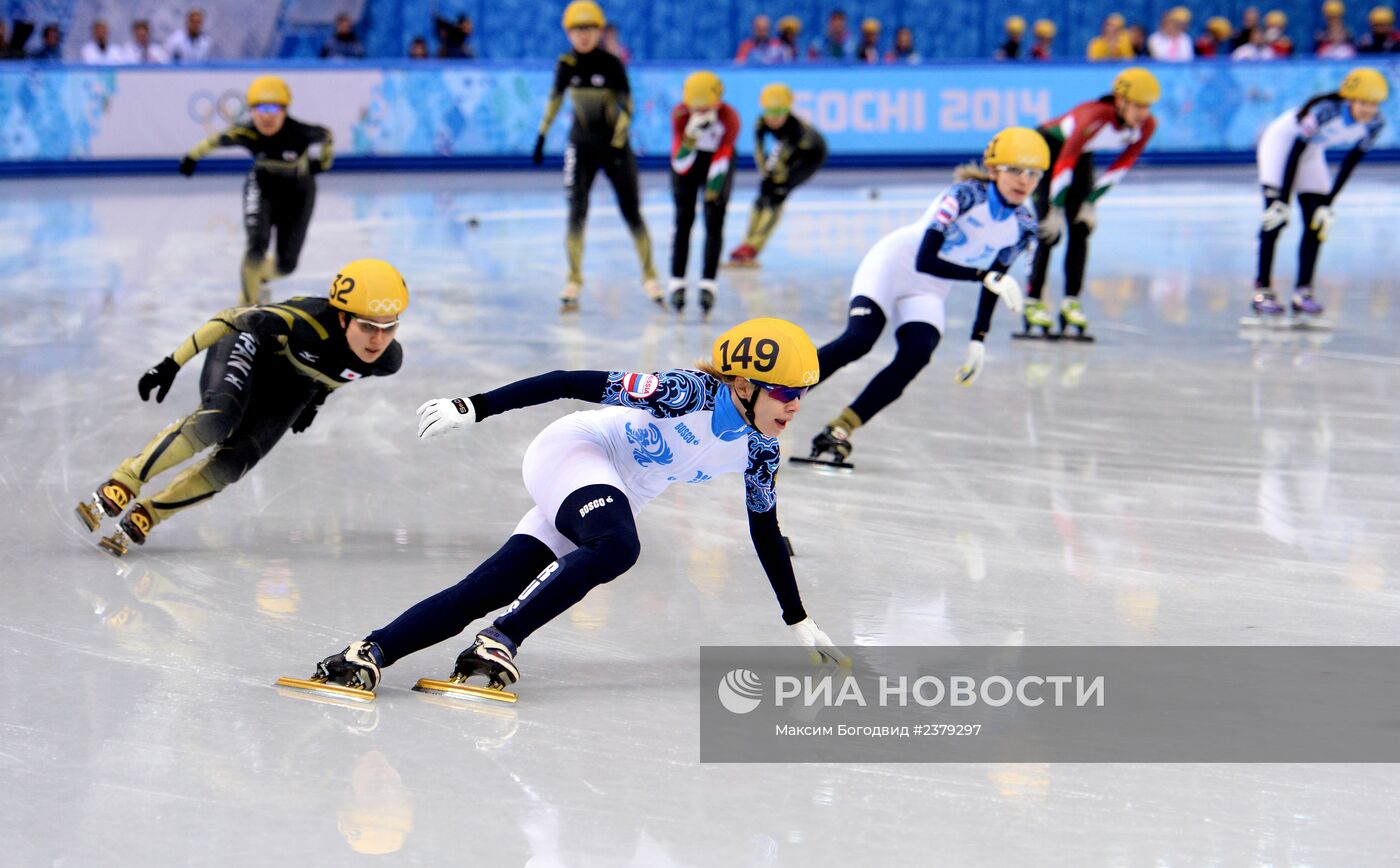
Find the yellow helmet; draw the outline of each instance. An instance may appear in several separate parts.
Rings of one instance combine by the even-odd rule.
[[[1168,18],[1178,21],[1183,24],[1189,24],[1192,19],[1192,14],[1190,9],[1184,6],[1176,6],[1169,10],[1167,14]]]
[[[1331,18],[1341,17],[1345,12],[1345,4],[1340,0],[1328,0],[1322,6],[1324,17]]]
[[[1054,22],[1048,19],[1040,19],[1035,22],[1033,29],[1033,33],[1037,38],[1046,39],[1050,39],[1054,38],[1057,32],[1057,28]]]
[[[861,29],[863,33],[879,33],[882,28],[881,23],[878,19],[871,17],[866,17],[861,24]]]
[[[1131,67],[1120,72],[1115,78],[1112,85],[1112,94],[1141,105],[1151,106],[1160,99],[1161,91],[1159,82],[1149,70],[1141,67]]]
[[[566,7],[562,17],[562,27],[566,30],[575,28],[590,27],[602,28],[606,22],[605,16],[599,4],[590,0],[575,0]]]
[[[777,29],[780,33],[789,31],[795,35],[801,32],[802,28],[802,22],[797,16],[790,15],[780,18],[777,24]]]
[[[1395,17],[1393,10],[1387,6],[1376,6],[1371,9],[1368,16],[1369,25],[1394,25]]]
[[[779,115],[790,111],[793,103],[793,92],[787,85],[780,83],[770,83],[763,88],[760,94],[759,102],[764,114],[771,115]]]
[[[1226,18],[1222,16],[1214,16],[1208,19],[1206,26],[1207,31],[1218,40],[1222,40],[1228,38],[1231,34],[1233,30],[1231,22]]]
[[[407,308],[409,300],[406,284],[401,274],[389,263],[376,259],[359,259],[344,265],[332,282],[329,297],[332,306],[358,317],[398,316]]]
[[[1376,69],[1368,67],[1358,67],[1348,73],[1338,90],[1339,95],[1344,99],[1380,103],[1385,101],[1389,94],[1389,85],[1384,75]]]
[[[1105,19],[1105,24],[1111,23],[1117,28],[1123,28],[1126,22],[1124,17],[1121,13],[1115,12],[1108,15]]]
[[[1280,10],[1272,10],[1265,15],[1264,22],[1266,27],[1281,28],[1286,27],[1288,19],[1286,14]]]
[[[998,166],[1010,166],[1044,171],[1049,168],[1050,160],[1049,146],[1045,139],[1038,131],[1025,127],[1008,127],[997,133],[988,144],[984,152],[983,162],[989,167]]]
[[[803,388],[815,385],[820,377],[820,366],[816,347],[802,328],[785,320],[774,318],[756,318],[732,327],[717,338],[712,346],[712,365],[721,375],[744,377],[767,385]]]
[[[692,110],[707,109],[718,105],[721,101],[723,94],[723,85],[716,73],[706,70],[691,73],[686,79],[683,86],[683,103]]]
[[[1012,35],[1017,36],[1021,35],[1026,30],[1026,21],[1022,16],[1014,15],[1007,18],[1004,25],[1006,32]]]
[[[254,79],[247,89],[246,96],[246,104],[250,106],[262,104],[276,104],[285,108],[289,106],[291,101],[291,92],[285,81],[281,77],[270,75],[264,75]]]

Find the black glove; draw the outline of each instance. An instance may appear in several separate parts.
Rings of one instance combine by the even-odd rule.
[[[328,392],[323,387],[314,398],[307,403],[291,426],[291,430],[295,434],[301,433],[310,427],[316,416],[319,408],[324,402]]]
[[[146,402],[154,389],[157,403],[163,401],[181,367],[168,355],[156,365],[147,371],[139,380],[138,389],[141,399]]]
[[[545,136],[540,134],[537,138],[531,159],[535,166],[539,166],[543,164],[544,154]]]
[[[187,177],[194,175],[196,165],[196,160],[186,155],[181,161],[179,165],[179,173]]]

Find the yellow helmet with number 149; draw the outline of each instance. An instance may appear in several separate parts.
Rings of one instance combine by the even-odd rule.
[[[755,318],[733,327],[717,337],[712,348],[712,365],[721,375],[742,377],[769,385],[803,388],[815,385],[821,376],[816,346],[802,328],[788,321],[775,318]]]

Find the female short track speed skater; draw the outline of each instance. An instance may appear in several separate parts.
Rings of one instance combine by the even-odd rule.
[[[758,256],[776,228],[784,203],[793,190],[810,179],[826,160],[827,143],[817,130],[792,112],[794,98],[792,90],[785,84],[773,83],[764,87],[760,94],[761,117],[755,129],[754,157],[760,176],[759,194],[753,206],[745,239],[730,255],[729,265],[739,267],[756,266]],[[771,150],[766,146],[766,138],[771,135],[775,140]]]
[[[1375,69],[1362,66],[1349,72],[1336,92],[1315,96],[1298,109],[1290,109],[1268,125],[1257,148],[1259,178],[1265,202],[1259,237],[1258,266],[1252,307],[1256,315],[1275,320],[1286,311],[1271,288],[1273,256],[1279,235],[1288,220],[1290,197],[1296,192],[1304,227],[1300,246],[1298,272],[1291,303],[1294,315],[1314,318],[1324,311],[1313,295],[1312,283],[1319,250],[1334,219],[1333,203],[1357,165],[1374,144],[1385,123],[1378,107],[1388,97],[1389,87],[1385,76]],[[1328,148],[1351,146],[1339,168],[1335,180],[1331,180],[1325,153]]]
[[[210,498],[248,473],[290,428],[295,434],[307,430],[328,393],[364,377],[393,375],[402,365],[402,350],[394,335],[409,295],[400,272],[382,260],[362,259],[345,265],[332,281],[329,297],[298,297],[273,305],[227,309],[215,316],[141,377],[138,388],[142,400],[162,402],[181,367],[201,351],[207,351],[200,379],[201,403],[193,412],[162,430],[141,451],[122,462],[92,496],[76,508],[85,529],[96,531],[104,517],[116,517],[126,510],[118,531],[100,542],[103,548],[120,557],[130,542],[143,545],[154,526],[176,512]],[[147,481],[211,446],[216,447],[209,457],[185,470],[157,495],[136,500]]]
[[[954,171],[955,183],[940,194],[919,220],[883,237],[863,258],[852,282],[846,331],[819,350],[823,380],[870,351],[888,321],[894,324],[897,347],[894,359],[870,381],[861,394],[813,439],[810,458],[795,461],[848,466],[852,433],[895,400],[929,362],[945,326],[944,300],[956,281],[973,281],[983,286],[966,359],[955,379],[969,386],[979,374],[985,359],[984,341],[999,296],[1015,314],[1022,310],[1022,290],[1009,272],[1018,257],[1036,244],[1036,218],[1027,201],[1049,166],[1049,150],[1043,137],[1033,129],[1012,126],[999,132],[986,146],[981,166],[971,162]]]
[[[1041,299],[1052,249],[1067,231],[1069,236],[1065,259],[1065,295],[1060,307],[1060,336],[1069,336],[1068,328],[1073,328],[1075,337],[1086,339],[1087,321],[1079,300],[1088,255],[1088,238],[1097,226],[1096,202],[1132,168],[1156,129],[1150,107],[1160,99],[1160,86],[1154,75],[1142,67],[1125,68],[1114,78],[1111,94],[1078,106],[1038,128],[1049,145],[1053,168],[1034,195],[1039,226],[1039,244],[1033,262],[1024,317],[1026,335],[1034,335],[1037,327],[1047,338],[1055,322]],[[1122,151],[1101,175],[1094,177],[1094,152]]]
[[[697,194],[702,194],[706,237],[699,292],[699,305],[706,316],[715,304],[716,279],[723,243],[723,224],[732,187],[731,164],[740,121],[737,112],[723,100],[723,84],[712,71],[698,71],[689,76],[683,85],[683,102],[672,111],[673,140],[671,158],[671,181],[675,204],[675,226],[668,297],[671,306],[679,313],[685,305],[686,271],[689,254],[691,228],[695,217]]]
[[[659,305],[665,304],[653,263],[651,241],[641,214],[637,161],[629,143],[632,100],[626,69],[620,59],[599,47],[605,20],[601,7],[591,0],[576,0],[566,7],[561,23],[574,50],[559,57],[552,89],[532,155],[536,166],[543,162],[545,138],[568,90],[573,109],[573,121],[564,158],[564,182],[569,209],[566,244],[569,274],[560,299],[564,311],[577,310],[583,284],[582,261],[590,191],[597,173],[602,170],[614,188],[621,213],[630,230],[641,263],[644,292]]]
[[[315,175],[331,168],[333,161],[333,137],[327,128],[301,122],[288,114],[292,94],[286,83],[277,76],[262,76],[254,80],[245,94],[251,123],[239,123],[195,146],[181,161],[179,171],[187,177],[194,173],[197,161],[218,147],[241,146],[251,153],[255,161],[244,183],[244,223],[248,243],[241,268],[241,304],[252,305],[263,299],[263,283],[295,271],[316,200]],[[275,257],[266,257],[273,229],[277,230]],[[310,157],[311,147],[319,146],[315,160]]]
[[[555,371],[466,398],[432,400],[419,407],[419,437],[430,438],[457,431],[505,411],[567,398],[606,404],[604,409],[573,413],[552,423],[530,443],[523,462],[524,484],[535,504],[503,546],[458,584],[418,603],[389,624],[322,661],[310,681],[281,679],[280,684],[371,699],[383,668],[414,652],[456,636],[474,620],[508,606],[458,657],[450,682],[431,682],[450,693],[469,678],[482,675],[496,692],[518,680],[517,649],[534,632],[578,602],[594,588],[629,571],[641,552],[634,516],[673,482],[701,484],[722,473],[743,472],[752,542],[796,641],[835,663],[846,659],[806,614],[778,522],[775,484],[780,458],[777,438],[800,409],[801,397],[819,376],[816,348],[799,326],[775,318],[749,320],[724,332],[714,343],[711,362],[696,370],[676,369],[653,373]]]

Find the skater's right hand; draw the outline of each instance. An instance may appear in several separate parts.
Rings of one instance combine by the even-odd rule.
[[[421,439],[430,439],[469,425],[477,421],[474,407],[468,398],[441,398],[431,400],[421,405],[417,411],[419,423],[417,436]]]
[[[684,129],[684,137],[693,140],[716,120],[718,114],[714,111],[699,111],[691,114]]]
[[[955,382],[965,386],[970,386],[980,373],[985,359],[985,347],[983,341],[975,340],[970,342],[966,359],[964,363],[955,373]]]
[[[799,645],[812,649],[811,655],[814,663],[818,665],[831,664],[849,668],[851,664],[850,658],[834,645],[827,635],[809,617],[798,623],[790,625],[790,629]]]
[[[168,355],[145,373],[139,380],[138,389],[140,396],[143,401],[149,400],[150,393],[154,390],[157,403],[163,401],[181,367]]]
[[[1289,217],[1288,204],[1281,200],[1272,201],[1264,212],[1261,221],[1261,226],[1264,231],[1273,231],[1281,228],[1287,224]]]
[[[990,291],[1000,296],[1007,308],[1015,314],[1020,314],[1024,307],[1024,296],[1018,281],[1012,275],[995,272],[989,272],[983,279],[982,283]]]
[[[1064,227],[1064,212],[1062,208],[1052,206],[1044,217],[1039,220],[1037,232],[1038,239],[1042,244],[1051,245],[1057,244],[1062,235]]]
[[[532,163],[536,166],[542,165],[544,158],[545,135],[538,135],[532,154]]]
[[[1317,235],[1319,241],[1326,241],[1331,226],[1335,219],[1335,214],[1332,207],[1324,205],[1316,209],[1310,222],[1310,227]]]
[[[179,165],[179,172],[184,176],[189,177],[194,174],[196,165],[196,160],[186,155],[181,161]]]

